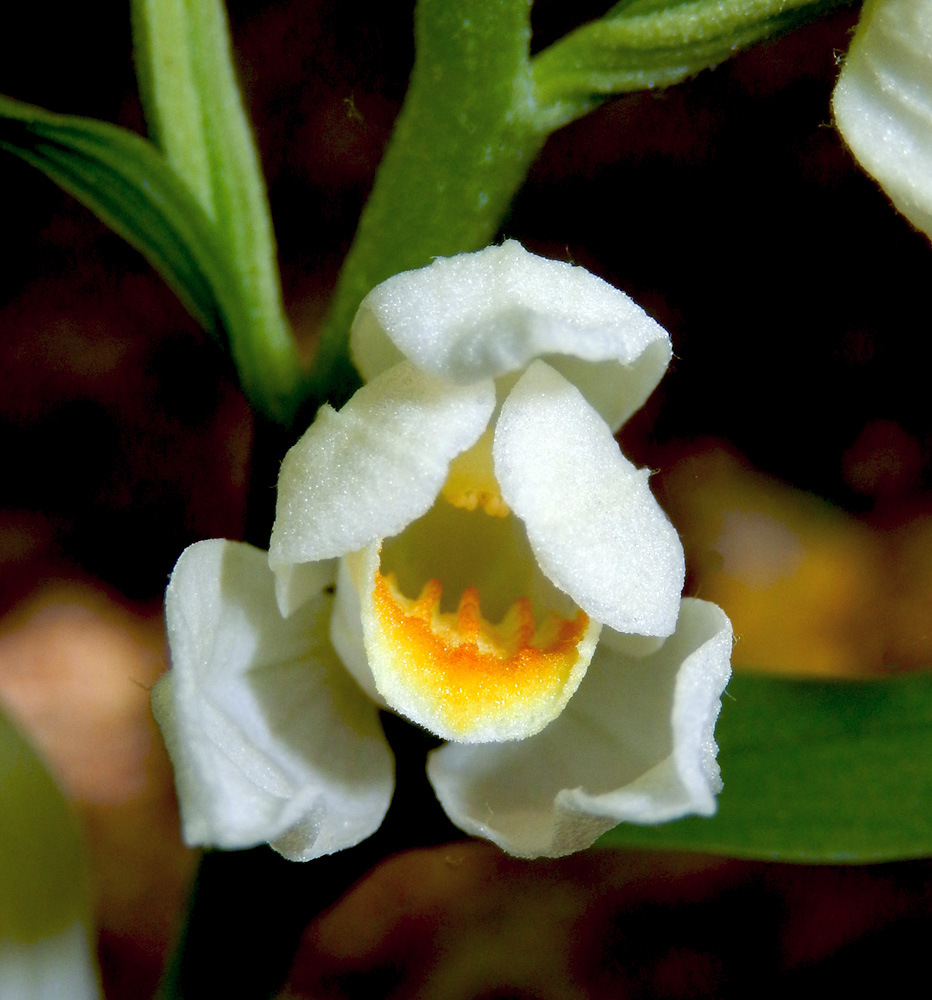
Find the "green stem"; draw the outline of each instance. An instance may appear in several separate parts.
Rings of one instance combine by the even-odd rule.
[[[494,237],[512,199],[547,135],[536,124],[529,55],[531,0],[419,0],[415,15],[416,58],[407,96],[342,272],[322,332],[311,392],[318,399],[343,397],[359,383],[347,349],[347,334],[358,304],[370,289],[396,272],[424,266],[434,257],[480,248]]]
[[[339,279],[331,307],[322,326],[318,355],[306,393],[314,407],[326,398],[339,403],[359,385],[348,347],[349,328],[359,303],[372,287],[397,272],[426,265],[433,257],[477,249],[494,238],[512,200],[549,133],[591,110],[612,94],[670,85],[717,64],[757,41],[811,19],[848,0],[635,0],[617,4],[602,18],[586,24],[530,59],[530,0],[419,0],[415,13],[416,59],[406,100]]]
[[[240,308],[226,317],[231,351],[242,381],[261,410],[283,423],[290,422],[298,405],[303,377],[296,348],[283,308],[275,244],[260,162],[235,75],[226,16],[222,0],[133,0],[134,50],[142,99],[152,138],[211,221],[236,281]]]

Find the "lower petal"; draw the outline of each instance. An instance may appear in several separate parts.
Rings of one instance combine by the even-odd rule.
[[[376,831],[387,809],[393,789],[393,762],[374,707],[346,672],[327,639],[332,598],[322,590],[286,619],[280,616],[266,554],[245,544],[213,540],[192,545],[179,559],[166,594],[166,614],[173,668],[153,690],[153,708],[174,764],[186,842],[238,849],[266,842],[292,860],[307,860],[352,846]]]
[[[452,821],[468,833],[489,839],[511,854],[524,857],[561,856],[586,848],[620,821],[654,825],[690,814],[712,815],[720,785],[713,728],[720,708],[720,696],[729,677],[732,631],[726,615],[714,604],[684,598],[676,630],[656,652],[626,657],[608,644],[600,646],[579,689],[561,716],[535,737],[516,743],[477,747],[449,744],[430,754],[427,771],[438,798]]]

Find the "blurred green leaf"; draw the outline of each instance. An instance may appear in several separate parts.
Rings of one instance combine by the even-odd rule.
[[[599,846],[670,848],[755,858],[806,862],[861,863],[932,855],[932,673],[867,682],[818,682],[738,674],[729,682],[716,732],[724,787],[716,816],[707,819],[694,817],[657,827],[619,826],[599,840]]]
[[[0,938],[16,941],[30,941],[53,936],[78,921],[87,921],[91,912],[88,874],[82,838],[75,818],[55,783],[34,751],[4,714],[0,712]]]
[[[616,4],[603,18],[581,26],[536,55],[532,62],[538,121],[552,130],[580,116],[612,94],[669,86],[714,66],[757,42],[801,24],[851,0],[672,0],[637,0]]]
[[[286,423],[297,404],[297,382],[300,376],[290,343],[285,357],[280,352],[271,365],[254,333],[255,316],[220,232],[163,156],[153,145],[131,131],[96,120],[56,114],[0,95],[0,146],[36,167],[95,213],[100,219],[140,251],[169,284],[198,322],[232,353],[246,394],[258,409]]]

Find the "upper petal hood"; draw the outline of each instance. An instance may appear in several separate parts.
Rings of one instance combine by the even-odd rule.
[[[623,455],[604,422],[571,384],[545,363],[534,362],[508,395],[496,426],[493,450],[495,472],[504,500],[525,525],[530,543],[543,573],[591,617],[619,631],[661,636],[673,632],[685,575],[684,556],[678,535],[649,490],[646,470],[637,470]]]
[[[393,761],[378,720],[377,709],[357,687],[335,655],[326,637],[332,597],[320,593],[286,620],[279,613],[265,553],[241,543],[211,540],[188,547],[175,567],[166,596],[166,617],[174,667],[153,690],[153,708],[173,760],[186,842],[237,849],[267,842],[291,860],[306,860],[352,846],[377,830],[387,809],[393,789]]]
[[[861,166],[879,182],[900,212],[932,238],[932,0],[869,0],[864,7],[831,102],[837,125]]]
[[[312,425],[285,456],[279,478],[276,517],[271,536],[269,559],[274,571],[287,573],[289,564],[313,562],[347,554],[378,539],[396,534],[431,506],[446,478],[450,461],[480,438],[495,406],[494,386],[490,380],[463,387],[443,383],[403,361],[360,389],[338,413],[328,406],[322,407]]]
[[[361,305],[353,325],[351,343],[354,359],[364,378],[369,380],[404,356],[426,372],[453,383],[465,384],[519,370],[535,357],[554,355],[554,367],[566,366],[566,373],[614,429],[641,406],[659,381],[672,354],[667,333],[626,295],[583,268],[533,255],[513,240],[502,245],[438,260],[427,267],[395,275],[372,290]]]
[[[722,692],[729,677],[732,633],[727,617],[713,604],[684,598],[675,634],[653,653],[636,657],[602,641],[582,683],[562,715],[536,736],[522,742],[474,747],[449,744],[431,753],[427,771],[438,798],[453,822],[469,833],[490,839],[510,854],[527,857],[560,856],[589,847],[597,837],[622,821],[652,825],[691,814],[709,815],[715,811],[715,794],[721,789],[714,732]]]

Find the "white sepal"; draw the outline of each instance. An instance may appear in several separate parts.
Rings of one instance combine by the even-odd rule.
[[[668,334],[625,294],[583,268],[533,255],[514,240],[501,245],[437,260],[427,267],[395,275],[372,290],[360,306],[350,337],[354,358],[364,378],[371,379],[403,355],[427,373],[453,383],[465,384],[521,370],[535,357],[555,355],[558,369],[565,358],[567,373],[614,428],[640,406],[661,378],[671,354]]]
[[[403,361],[360,389],[338,413],[328,406],[322,407],[312,425],[284,457],[279,478],[276,517],[271,536],[269,562],[277,573],[293,564],[329,559],[360,548],[379,538],[395,535],[429,508],[442,487],[451,460],[474,443],[484,431],[495,405],[493,383],[486,382],[466,387],[447,385]]]
[[[879,183],[899,211],[928,236],[932,236],[932,0],[869,0],[864,7],[831,102],[837,126],[862,167]]]
[[[319,595],[324,588],[333,582],[337,571],[337,560],[324,560],[320,562],[281,565],[275,574],[275,589],[277,602],[282,616],[287,617],[308,600]]]
[[[592,618],[618,631],[658,636],[673,632],[685,575],[684,555],[678,536],[648,488],[648,472],[635,468],[622,454],[607,425],[576,389],[545,362],[533,362],[507,397],[497,424],[493,449],[495,472],[504,500],[525,525],[531,546],[543,573]]]
[[[389,805],[393,784],[393,761],[378,720],[376,706],[359,690],[333,652],[327,636],[332,597],[324,592],[307,601],[286,620],[276,605],[273,579],[263,552],[241,543],[211,540],[187,548],[175,568],[166,595],[166,615],[173,665],[153,691],[153,707],[174,765],[186,842],[236,849],[267,842],[292,860],[307,860],[354,845],[377,829]]]

